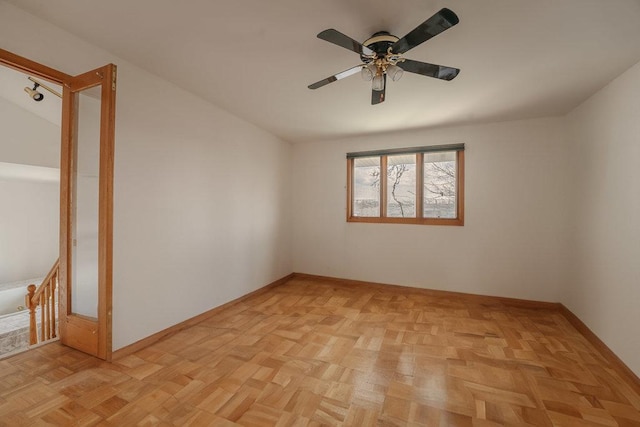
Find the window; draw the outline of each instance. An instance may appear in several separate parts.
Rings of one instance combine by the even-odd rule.
[[[348,171],[348,182],[347,191],[348,197],[347,222],[403,223],[414,224],[464,225],[464,144],[450,145],[422,147],[354,153],[347,153]]]

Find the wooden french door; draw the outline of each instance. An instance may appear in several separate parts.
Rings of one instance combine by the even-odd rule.
[[[63,86],[63,100],[60,191],[61,197],[60,215],[59,328],[61,342],[69,346],[107,360],[111,359],[112,287],[112,223],[116,72],[116,66],[111,64],[74,77],[0,48],[0,64]]]
[[[63,100],[61,166],[60,282],[59,317],[60,338],[63,344],[103,359],[110,360],[112,351],[111,327],[112,319],[112,226],[116,67],[111,64],[74,77],[68,77],[63,80]]]

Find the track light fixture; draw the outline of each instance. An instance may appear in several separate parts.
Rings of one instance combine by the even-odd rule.
[[[62,95],[53,89],[29,76],[28,78],[33,84],[33,88],[28,87],[28,86],[23,89],[34,101],[39,102],[44,99],[44,94],[36,90],[40,87],[61,98],[62,98]]]
[[[42,101],[44,98],[44,94],[41,94],[43,93],[37,91],[38,87],[41,86],[37,83],[34,83],[34,85],[32,89],[28,87],[23,88],[25,92],[27,92],[32,99],[37,102]]]

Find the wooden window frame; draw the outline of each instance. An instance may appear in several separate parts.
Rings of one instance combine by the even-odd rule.
[[[387,157],[396,153],[391,150],[387,153],[373,155],[365,157],[380,157],[380,217],[359,217],[353,215],[353,173],[355,157],[347,157],[347,222],[368,223],[407,224],[464,226],[464,170],[464,149],[456,150],[456,209],[457,213],[456,218],[424,218],[423,205],[424,151],[407,151],[403,154],[416,154],[416,218],[409,218],[387,217],[386,209],[387,205]],[[448,150],[437,151],[434,145],[432,152],[440,152]]]

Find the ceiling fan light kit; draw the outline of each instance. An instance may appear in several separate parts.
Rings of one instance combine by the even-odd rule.
[[[349,69],[309,85],[308,89],[316,89],[359,72],[363,80],[372,82],[372,105],[384,102],[385,98],[387,76],[393,81],[399,81],[405,71],[426,76],[449,81],[455,78],[460,70],[455,68],[405,59],[403,54],[426,41],[452,27],[459,22],[457,15],[451,10],[444,8],[425,21],[401,39],[385,31],[378,32],[361,44],[355,40],[334,29],[328,29],[319,33],[316,37],[355,52],[359,54],[362,63]]]

